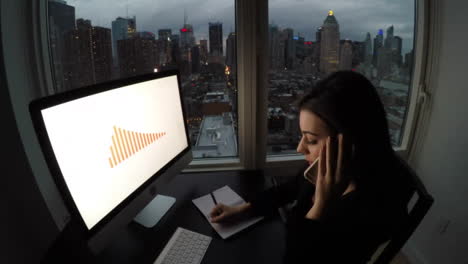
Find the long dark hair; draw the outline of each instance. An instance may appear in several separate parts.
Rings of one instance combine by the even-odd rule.
[[[385,110],[376,89],[370,81],[361,74],[350,71],[339,71],[318,82],[309,93],[304,96],[298,103],[299,110],[307,110],[317,115],[328,124],[331,129],[337,133],[342,133],[354,144],[354,153],[351,164],[351,168],[354,178],[360,187],[368,187],[374,188],[377,183],[386,184],[388,177],[380,176],[380,172],[388,169],[396,159],[391,143]]]

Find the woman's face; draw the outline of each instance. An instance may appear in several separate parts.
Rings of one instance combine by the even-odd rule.
[[[310,164],[317,159],[319,155],[320,147],[321,143],[325,143],[327,137],[331,135],[330,129],[326,123],[320,118],[315,114],[309,111],[305,110],[300,111],[299,123],[302,136],[297,148],[297,152],[304,154],[306,160]]]

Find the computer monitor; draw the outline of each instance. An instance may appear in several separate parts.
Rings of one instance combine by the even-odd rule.
[[[158,188],[180,172],[192,159],[182,102],[179,73],[173,70],[95,85],[39,99],[30,104],[31,116],[48,166],[70,212],[85,228],[89,246],[95,253],[101,250],[116,230],[129,223],[155,196]],[[153,213],[161,215],[161,212],[149,212],[159,206],[153,204],[150,208],[141,213],[147,215],[142,219]]]

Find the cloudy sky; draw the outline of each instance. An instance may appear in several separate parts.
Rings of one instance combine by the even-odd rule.
[[[308,40],[315,40],[315,29],[323,24],[329,9],[333,10],[340,26],[341,39],[364,40],[365,34],[369,31],[374,38],[380,28],[385,29],[394,24],[394,34],[403,38],[403,53],[409,52],[413,45],[414,17],[414,0],[269,0],[269,21],[283,28],[289,27],[294,29],[294,34],[303,36]],[[111,21],[120,16],[136,16],[137,30],[157,33],[158,28],[171,28],[175,33],[182,27],[184,19],[184,9],[188,17],[188,23],[193,25],[196,39],[208,39],[208,22],[214,22],[219,21],[223,23],[223,33],[226,39],[228,33],[235,30],[234,7],[234,0],[99,0],[67,0],[68,4],[74,6],[76,11],[76,18],[90,19],[94,25],[111,27]]]

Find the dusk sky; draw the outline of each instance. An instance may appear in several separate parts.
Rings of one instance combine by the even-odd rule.
[[[414,20],[414,0],[320,0],[269,0],[269,21],[283,28],[288,27],[294,29],[294,34],[303,36],[307,40],[315,41],[315,30],[323,24],[329,9],[333,10],[340,26],[340,38],[363,41],[367,32],[370,32],[373,39],[381,27],[385,31],[387,27],[394,25],[394,34],[403,38],[403,53],[409,52],[412,48],[413,42]],[[91,19],[93,25],[101,26],[110,28],[113,20],[119,16],[127,16],[127,6],[129,16],[136,16],[137,30],[156,33],[159,28],[171,28],[175,34],[183,26],[184,14],[184,9],[188,17],[188,23],[193,25],[197,43],[201,39],[208,39],[208,22],[222,22],[224,38],[231,32],[235,30],[234,7],[234,1],[218,0],[174,0],[170,1],[164,0],[68,0],[67,4],[75,7],[77,18]]]

